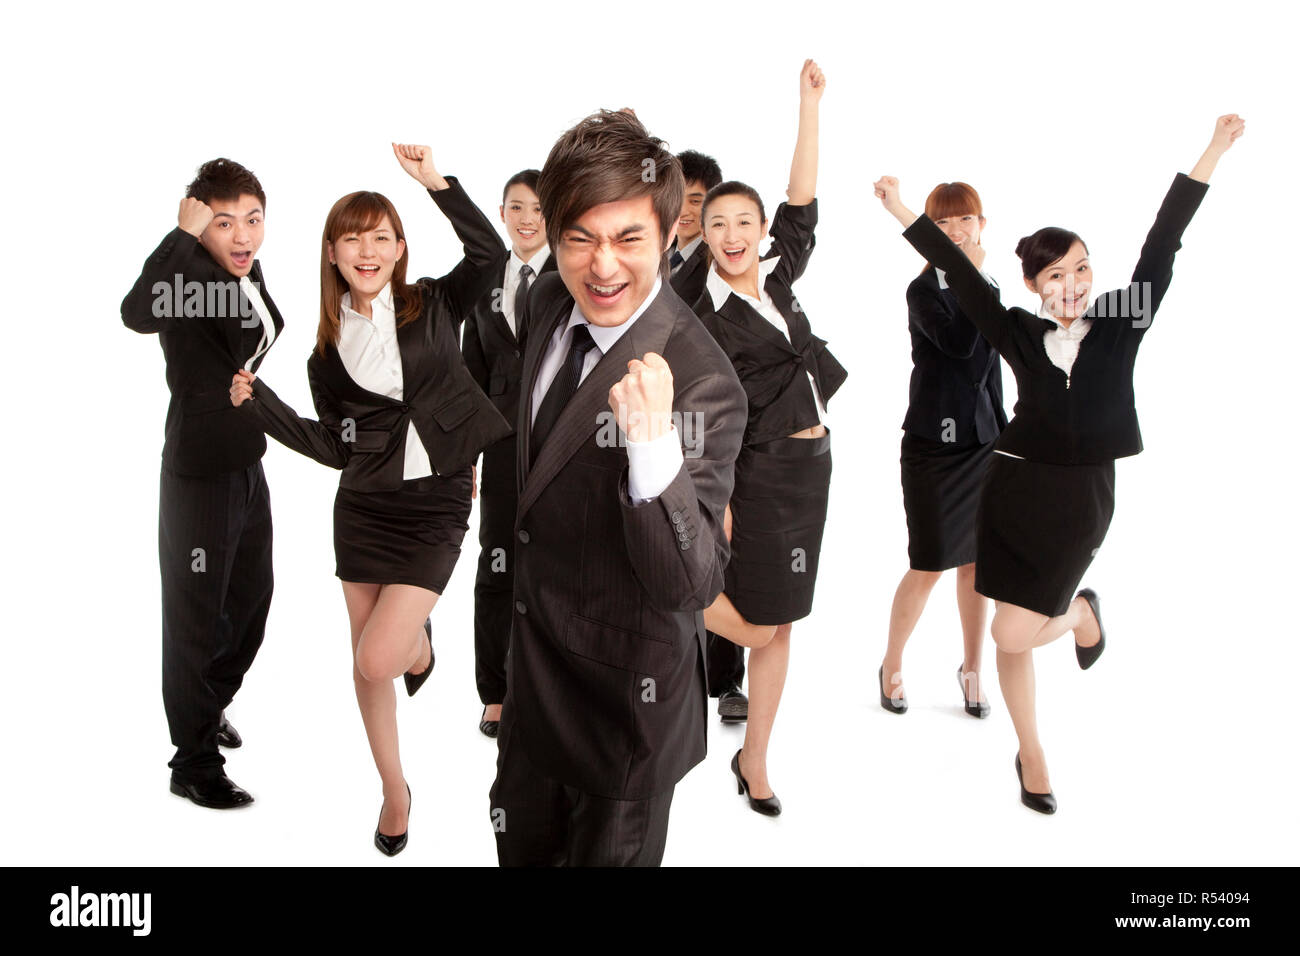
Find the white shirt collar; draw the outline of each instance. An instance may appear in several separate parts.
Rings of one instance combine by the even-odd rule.
[[[1050,321],[1055,324],[1056,328],[1048,331],[1048,334],[1054,334],[1061,337],[1076,339],[1081,339],[1091,326],[1091,319],[1081,317],[1077,318],[1067,327],[1056,317],[1046,310],[1046,306],[1041,304],[1037,314],[1039,318]]]
[[[575,301],[565,330],[581,324],[588,324],[588,330],[602,355],[606,354],[632,325],[646,310],[659,294],[662,284],[662,278],[657,276],[653,287],[637,310],[625,321],[617,326],[606,327],[590,324]]]
[[[549,246],[545,245],[534,253],[532,257],[526,261],[520,258],[512,246],[508,268],[511,274],[517,276],[522,265],[528,265],[532,268],[534,277],[538,275],[546,264],[550,254]]]
[[[690,258],[700,246],[703,237],[702,233],[694,238],[691,242],[684,246],[678,246],[676,250],[682,257],[685,260]]]
[[[393,299],[391,289],[391,284],[386,284],[371,302],[372,313],[377,319],[380,314],[392,315],[394,311]],[[340,305],[341,321],[348,318],[353,318],[364,321],[370,321],[353,309],[350,291],[343,294]],[[377,312],[376,307],[381,311]]]
[[[734,293],[743,300],[747,300],[752,303],[756,303],[760,301],[742,293],[737,292],[722,276],[718,270],[717,263],[713,262],[710,267],[706,282],[706,287],[709,292],[715,312],[720,310],[730,294]],[[763,287],[767,278],[775,268],[779,261],[779,255],[766,259],[760,259],[758,266],[758,284],[761,298]]]

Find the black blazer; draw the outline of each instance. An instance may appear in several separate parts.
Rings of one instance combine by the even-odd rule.
[[[260,377],[253,384],[254,399],[240,406],[254,423],[283,444],[328,466],[342,469],[340,487],[360,492],[395,491],[403,482],[408,423],[413,422],[436,473],[446,476],[470,465],[483,448],[510,433],[510,426],[469,376],[457,344],[458,328],[492,277],[486,266],[500,255],[501,242],[494,227],[465,194],[453,177],[447,177],[450,188],[430,193],[463,242],[465,257],[451,272],[439,279],[423,278],[414,283],[423,304],[418,319],[397,328],[404,396],[401,401],[363,389],[348,374],[336,347],[330,345],[323,356],[314,349],[307,363],[308,379],[319,421],[303,418],[282,402]]]
[[[616,799],[642,799],[671,787],[705,755],[706,707],[702,610],[720,594],[730,548],[723,532],[723,513],[730,496],[745,420],[745,397],[728,360],[682,301],[664,284],[651,304],[586,377],[562,413],[530,468],[530,396],[541,359],[557,327],[569,318],[574,301],[557,274],[539,278],[527,300],[529,332],[518,423],[519,500],[515,526],[515,600],[502,733],[516,739],[537,771],[582,791]],[[627,499],[627,449],[599,440],[601,422],[612,420],[607,392],[625,375],[628,361],[651,350],[663,356],[673,372],[674,410],[702,428],[686,444],[684,465],[659,498],[636,506]]]
[[[772,246],[766,258],[781,257],[763,285],[787,324],[788,338],[733,292],[716,312],[707,288],[696,301],[695,312],[732,362],[748,398],[748,422],[744,441],[748,445],[786,437],[820,422],[815,398],[806,374],[811,371],[824,403],[828,403],[848,375],[828,349],[826,341],[812,334],[809,321],[793,295],[792,284],[804,272],[815,243],[814,229],[817,218],[816,199],[804,206],[779,205],[770,225]]]
[[[943,268],[964,312],[1014,370],[1018,393],[1014,416],[997,441],[997,449],[1038,462],[1063,465],[1101,464],[1142,451],[1132,380],[1137,351],[1170,284],[1174,259],[1184,232],[1209,187],[1179,173],[1170,188],[1143,245],[1129,288],[1098,295],[1084,316],[1094,321],[1079,349],[1069,377],[1049,361],[1044,344],[1044,333],[1056,325],[1021,308],[1006,309],[969,259],[923,214],[903,234],[936,267]]]
[[[684,260],[679,270],[671,276],[671,285],[673,289],[683,301],[689,304],[696,302],[704,291],[708,273],[708,247],[702,240],[689,258]]]
[[[171,396],[166,416],[163,465],[178,474],[194,476],[215,475],[246,467],[260,460],[266,449],[265,435],[230,404],[229,392],[232,375],[255,352],[262,335],[261,323],[240,318],[253,313],[238,287],[238,279],[222,268],[193,236],[178,227],[169,232],[146,261],[138,279],[121,304],[122,322],[139,333],[158,333],[166,364],[166,379]],[[284,321],[265,287],[261,265],[255,260],[249,275],[271,315],[278,342]],[[185,297],[184,286],[198,282],[203,295]],[[202,314],[177,315],[175,285],[180,282],[181,313],[197,311]],[[254,371],[261,365],[262,355],[252,365]],[[235,292],[236,299],[223,296],[228,291]]]
[[[909,405],[902,427],[911,434],[936,442],[946,442],[956,447],[986,444],[996,438],[1007,422],[1003,402],[1000,361],[997,353],[962,312],[955,294],[934,268],[928,268],[913,280],[906,291],[913,365],[909,389]]]
[[[489,269],[491,284],[487,292],[480,298],[467,318],[462,333],[461,347],[465,363],[475,381],[505,418],[513,425],[517,412],[520,393],[519,388],[527,330],[521,325],[523,316],[515,315],[519,335],[513,333],[502,312],[493,307],[499,302],[498,289],[504,289],[505,271],[510,259],[510,251],[507,247]],[[552,250],[538,276],[556,270],[556,257]]]

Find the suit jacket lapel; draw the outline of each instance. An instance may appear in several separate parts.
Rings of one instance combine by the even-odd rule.
[[[796,352],[790,340],[750,306],[733,293],[723,304],[719,314],[749,334],[754,335],[788,352]]]
[[[578,449],[597,431],[599,413],[609,411],[608,392],[626,373],[628,360],[642,357],[648,351],[662,352],[672,326],[672,314],[663,294],[670,288],[664,283],[655,300],[589,373],[562,412],[532,468],[528,469],[525,462],[524,480],[516,515],[521,518]],[[551,322],[548,334],[540,347],[533,350],[533,372],[540,363],[540,356],[558,324]],[[567,321],[572,305],[561,313]],[[530,390],[533,375],[524,376]],[[528,438],[519,444],[527,452]]]

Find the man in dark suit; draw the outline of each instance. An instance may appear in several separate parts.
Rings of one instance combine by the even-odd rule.
[[[657,865],[663,857],[672,792],[678,780],[704,756],[706,713],[702,610],[720,594],[729,549],[722,526],[746,419],[746,399],[730,363],[695,316],[664,281],[665,255],[681,205],[683,184],[679,164],[628,110],[589,116],[559,138],[537,184],[559,275],[540,277],[525,306],[528,331],[517,432],[520,493],[516,522],[515,608],[491,815],[502,865]]]
[[[707,247],[703,240],[702,209],[708,191],[722,182],[722,173],[716,159],[697,151],[687,150],[677,155],[685,185],[682,205],[678,219],[676,237],[668,252],[672,287],[687,304],[693,307],[705,289],[709,266]],[[706,635],[706,665],[709,696],[718,699],[718,713],[724,723],[742,722],[747,719],[747,699],[741,689],[745,671],[744,648],[708,631]]]
[[[555,270],[555,259],[549,248],[536,189],[539,170],[528,169],[515,174],[506,183],[499,212],[512,246],[491,267],[493,287],[479,302],[464,324],[462,347],[465,363],[478,385],[512,426],[517,419],[526,331],[519,323],[523,303],[539,275]],[[516,474],[516,439],[514,433],[484,450],[479,480],[479,532],[480,554],[475,585],[474,639],[476,685],[484,708],[479,723],[480,732],[496,738],[506,687],[506,661],[513,610],[514,552],[514,524],[517,499]]]
[[[162,601],[163,698],[174,752],[170,790],[206,808],[229,809],[251,804],[253,797],[228,779],[218,746],[238,747],[243,741],[223,716],[262,642],[273,589],[271,513],[261,458],[267,446],[262,431],[229,402],[230,380],[235,369],[255,371],[283,328],[283,321],[265,288],[256,253],[263,239],[265,195],[255,175],[239,164],[221,158],[203,164],[181,203],[177,224],[147,260],[139,278],[122,303],[122,322],[136,332],[159,334],[171,398],[166,417],[158,527]]]

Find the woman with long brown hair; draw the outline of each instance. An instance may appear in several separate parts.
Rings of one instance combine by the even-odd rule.
[[[452,178],[438,174],[428,146],[393,145],[403,169],[426,188],[464,243],[465,257],[447,276],[406,283],[407,250],[401,220],[390,201],[376,192],[356,192],[339,199],[327,217],[321,248],[321,302],[317,344],[308,361],[308,377],[319,421],[299,417],[260,379],[240,370],[231,384],[231,403],[248,409],[267,433],[292,449],[343,472],[334,506],[334,549],[351,628],[356,695],[385,797],[374,837],[375,846],[390,857],[405,848],[411,799],[399,756],[393,679],[402,674],[409,696],[428,678],[434,663],[430,615],[457,562],[473,495],[471,464],[482,449],[509,433],[510,427],[474,382],[463,362],[457,341],[459,326],[496,276],[491,268],[504,249],[495,229]]]

